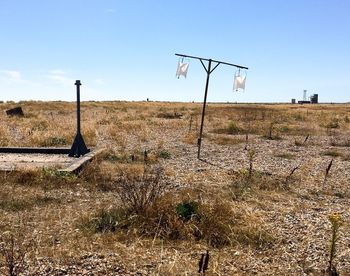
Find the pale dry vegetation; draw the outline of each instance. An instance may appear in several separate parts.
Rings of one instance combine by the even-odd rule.
[[[329,267],[328,261],[342,275],[350,275],[349,251],[350,180],[349,105],[300,105],[208,104],[206,117],[201,161],[196,158],[197,134],[199,130],[201,105],[194,103],[129,102],[82,102],[82,134],[89,147],[105,149],[78,175],[61,173],[53,168],[7,172],[1,172],[0,213],[0,263],[3,274],[18,275],[24,271],[29,275],[191,275],[196,275],[201,254],[209,250],[210,258],[207,275],[322,275]],[[21,118],[0,115],[0,146],[40,146],[70,147],[75,133],[75,104],[62,102],[22,102],[22,106],[25,116]],[[342,224],[330,223],[327,217],[335,213],[341,217]],[[4,103],[0,105],[3,110],[17,106],[13,103]]]

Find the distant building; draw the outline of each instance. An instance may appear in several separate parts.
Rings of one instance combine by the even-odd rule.
[[[296,99],[291,99],[291,103],[294,104],[296,103]]]
[[[310,104],[310,101],[304,100],[306,101],[302,100],[297,102],[299,103],[297,104]]]
[[[317,104],[318,102],[318,94],[313,94],[310,98],[310,102],[313,104]]]
[[[314,94],[310,96],[310,100],[304,100],[298,101],[298,104],[317,104],[318,102],[318,94]]]

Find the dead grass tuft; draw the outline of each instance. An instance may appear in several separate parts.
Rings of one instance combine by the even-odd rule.
[[[13,184],[24,186],[38,186],[44,189],[52,189],[65,187],[72,186],[77,182],[77,177],[73,174],[59,171],[53,168],[48,169],[44,168],[42,169],[29,169],[17,171],[7,172],[0,174],[0,178],[4,183],[8,183]]]
[[[187,144],[189,144],[193,145],[197,144],[198,136],[198,134],[193,132],[191,133],[189,133],[185,135],[182,141]]]
[[[214,137],[210,137],[210,140],[219,145],[235,145],[243,143],[246,141],[245,139],[237,137],[232,137],[220,136],[216,136]]]
[[[295,177],[291,176],[287,176],[285,177],[268,173],[253,170],[250,174],[249,169],[243,170],[245,169],[239,171],[232,174],[232,182],[229,187],[233,199],[236,200],[244,199],[250,194],[258,193],[259,190],[276,191],[286,191],[290,189],[290,185],[298,181]]]
[[[162,167],[158,166],[153,167],[145,166],[143,172],[140,174],[138,174],[122,171],[117,180],[115,184],[117,188],[117,193],[119,198],[123,204],[124,207],[128,209],[131,213],[140,214],[144,213],[150,206],[154,204],[158,199],[166,190],[170,188],[171,184],[166,180],[164,175],[164,171]]]
[[[136,238],[141,236],[155,239],[161,239],[167,241],[203,241],[208,245],[215,248],[220,248],[240,244],[249,245],[259,248],[271,245],[273,238],[268,233],[262,223],[256,216],[244,214],[240,211],[233,209],[231,205],[227,202],[219,200],[209,203],[188,200],[188,195],[174,194],[169,192],[160,197],[140,213],[135,213],[129,208],[125,207],[107,210],[103,209],[91,216],[82,218],[80,225],[83,229],[95,232],[114,232],[119,235],[121,240],[125,239],[124,235],[137,235],[133,237]],[[193,208],[188,208],[188,206],[196,206]],[[189,209],[184,210],[185,206]],[[186,216],[183,215],[187,212]]]
[[[0,236],[0,270],[3,275],[15,276],[16,275],[24,275],[27,269],[28,265],[26,259],[26,257],[32,249],[32,243],[30,240],[26,240],[20,232],[16,236],[10,231],[2,233]]]
[[[343,154],[335,150],[328,150],[321,152],[321,155],[325,156],[338,157],[343,156]]]

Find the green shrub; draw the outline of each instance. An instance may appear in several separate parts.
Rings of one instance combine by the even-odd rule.
[[[182,218],[187,221],[191,219],[193,216],[198,215],[198,203],[194,202],[180,202],[176,207],[176,213]]]
[[[165,159],[170,159],[171,157],[171,153],[165,150],[163,150],[159,153],[159,157]]]
[[[75,179],[76,177],[76,175],[70,172],[60,171],[54,168],[45,168],[45,167],[40,170],[40,172],[39,177],[42,178],[52,178],[52,177],[70,179]]]
[[[238,134],[241,130],[236,124],[235,122],[231,121],[228,125],[227,129],[227,133],[230,134]]]

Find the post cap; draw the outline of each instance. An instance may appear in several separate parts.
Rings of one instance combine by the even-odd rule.
[[[75,85],[81,85],[81,84],[80,80],[76,80]]]

